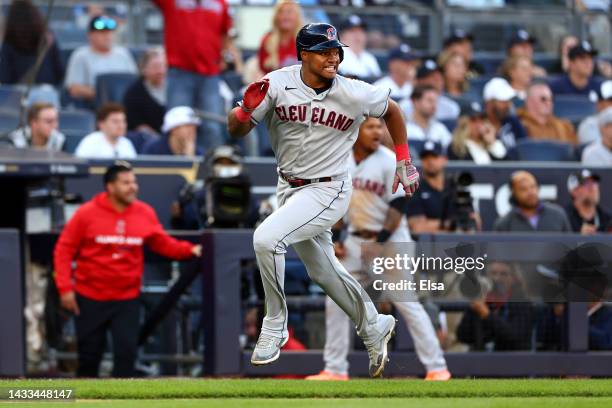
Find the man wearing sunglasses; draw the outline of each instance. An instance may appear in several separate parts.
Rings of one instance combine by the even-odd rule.
[[[92,108],[95,97],[95,89],[96,79],[98,75],[110,73],[137,73],[137,66],[131,54],[126,48],[113,45],[114,32],[117,27],[117,21],[107,16],[95,16],[90,20],[88,32],[88,45],[77,48],[71,55],[68,63],[65,81],[65,85],[71,98],[75,99],[75,104],[80,107]]]

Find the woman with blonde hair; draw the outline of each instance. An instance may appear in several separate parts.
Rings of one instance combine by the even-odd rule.
[[[263,38],[258,52],[259,66],[260,70],[265,74],[277,69],[297,63],[297,55],[295,38],[303,23],[300,5],[294,0],[279,0],[274,9],[272,28]]]
[[[460,97],[469,89],[469,83],[467,79],[468,68],[468,64],[463,55],[456,52],[442,52],[438,59],[438,64],[441,68],[444,80],[444,87],[446,94],[452,97]]]
[[[448,158],[452,160],[461,160],[472,161],[476,164],[489,164],[494,160],[503,160],[507,154],[507,150],[501,141],[497,139],[495,129],[491,123],[486,118],[479,103],[474,102],[469,107],[464,115],[460,118],[456,127],[453,133],[453,138],[448,151]]]
[[[524,100],[526,97],[527,89],[533,78],[533,66],[532,61],[528,57],[519,55],[507,58],[503,63],[501,67],[501,73],[502,75],[516,92],[519,99]]]

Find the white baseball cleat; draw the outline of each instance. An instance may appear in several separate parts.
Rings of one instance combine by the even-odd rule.
[[[383,334],[378,340],[366,345],[369,357],[369,373],[371,377],[376,378],[381,377],[383,373],[386,364],[389,360],[387,346],[389,341],[395,334],[396,319],[392,316],[388,315],[381,315],[381,318],[378,324],[383,328],[379,332]]]
[[[254,365],[263,365],[271,363],[277,360],[280,355],[280,349],[288,342],[288,337],[280,338],[261,333],[251,358],[251,363]]]

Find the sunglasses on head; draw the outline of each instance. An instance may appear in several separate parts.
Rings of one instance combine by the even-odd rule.
[[[117,27],[117,22],[113,19],[109,17],[98,17],[92,24],[92,29],[101,31],[102,30],[115,30]]]

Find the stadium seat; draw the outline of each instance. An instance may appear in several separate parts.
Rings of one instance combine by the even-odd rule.
[[[81,140],[87,135],[85,133],[78,131],[73,130],[61,131],[66,137],[66,139],[62,150],[68,153],[73,154]]]
[[[62,131],[79,131],[85,134],[89,133],[95,130],[95,117],[92,112],[84,110],[63,110],[59,112],[59,126]]]
[[[573,146],[569,144],[552,141],[532,140],[522,140],[517,143],[516,147],[509,152],[509,157],[516,160],[523,161],[574,161],[574,155]]]
[[[573,121],[578,121],[596,112],[595,105],[588,97],[576,95],[562,95],[554,97],[554,115]]]
[[[17,112],[12,112],[0,111],[0,132],[9,132],[15,130],[19,125],[19,116]]]
[[[126,91],[133,82],[137,80],[138,76],[132,73],[113,73],[111,74],[107,74],[99,75],[96,79],[96,106],[99,106],[104,103],[112,102],[121,103],[124,95]]]
[[[21,104],[21,99],[23,95],[23,87],[19,86],[4,84],[6,85],[0,85],[0,109],[7,111],[10,110],[18,112]]]
[[[457,124],[457,120],[455,119],[444,119],[446,120],[441,120],[441,123],[444,124],[447,129],[452,133],[454,130]]]

